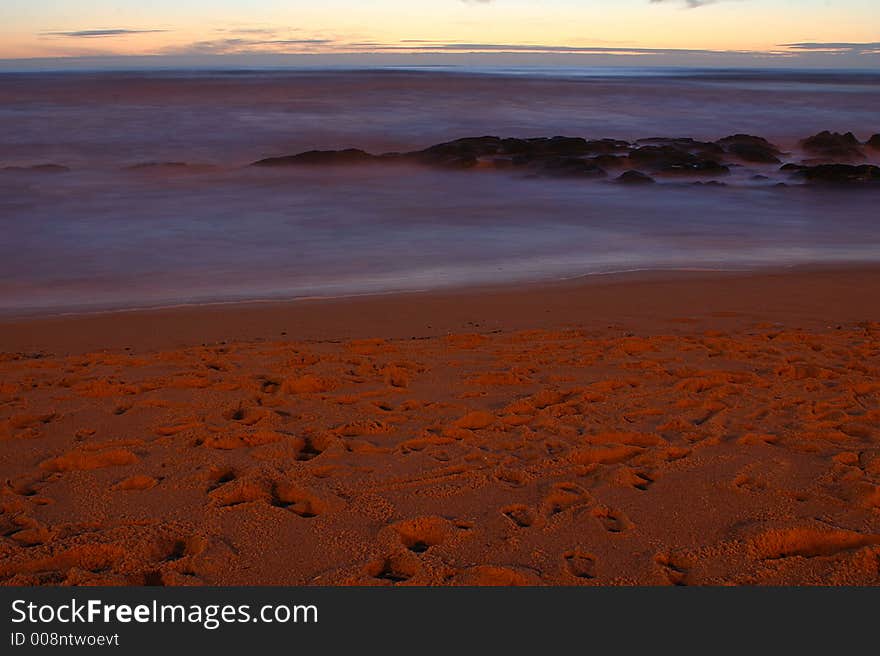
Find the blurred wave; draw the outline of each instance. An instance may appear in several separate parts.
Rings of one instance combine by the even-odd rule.
[[[574,73],[567,71],[495,74],[398,70],[378,72],[121,73],[0,75],[0,166],[64,165],[71,171],[0,171],[0,313],[359,293],[545,278],[630,268],[759,266],[815,262],[876,261],[880,256],[880,235],[874,194],[765,186],[718,188],[673,184],[640,189],[570,180],[530,179],[493,171],[447,172],[400,166],[339,169],[256,170],[244,166],[257,159],[319,148],[359,147],[374,152],[409,150],[468,135],[547,136],[558,134],[631,139],[663,135],[714,139],[737,132],[755,133],[791,149],[798,139],[823,129],[857,132],[863,139],[878,130],[879,78],[865,74],[717,71]]]

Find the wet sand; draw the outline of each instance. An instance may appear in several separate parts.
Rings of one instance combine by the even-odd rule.
[[[224,305],[5,321],[0,326],[0,582],[7,584],[382,584],[591,584],[880,584],[880,357],[880,268],[850,267],[738,273],[674,272],[601,276],[552,284],[295,302]]]

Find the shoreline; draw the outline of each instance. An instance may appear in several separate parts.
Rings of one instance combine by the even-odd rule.
[[[33,321],[131,313],[147,313],[185,309],[220,308],[228,306],[254,306],[326,301],[344,301],[361,298],[443,293],[456,293],[501,291],[521,286],[542,286],[590,279],[594,277],[649,276],[668,274],[721,274],[734,273],[747,274],[765,271],[783,271],[795,268],[815,268],[821,265],[795,265],[775,267],[738,267],[720,268],[698,267],[647,267],[602,271],[524,279],[515,279],[494,283],[453,283],[435,287],[390,289],[382,291],[370,291],[333,294],[305,294],[301,296],[285,296],[281,294],[234,299],[227,299],[159,302],[154,304],[108,307],[70,306],[63,308],[25,308],[0,311],[0,324],[22,321]],[[872,267],[873,263],[853,263],[846,268]]]
[[[827,322],[873,321],[880,319],[880,309],[872,309],[880,283],[880,265],[855,264],[850,266],[818,265],[737,271],[723,270],[646,270],[585,275],[553,281],[355,295],[338,297],[223,302],[153,308],[0,318],[0,352],[47,351],[72,354],[95,350],[126,350],[142,352],[228,341],[433,337],[456,332],[504,331],[575,326],[599,330],[611,322],[653,331],[703,323],[741,324],[743,319],[818,327]]]

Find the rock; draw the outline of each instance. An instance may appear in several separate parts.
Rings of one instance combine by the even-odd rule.
[[[590,160],[573,157],[552,157],[543,159],[535,160],[530,164],[539,175],[543,175],[555,177],[584,177],[593,178],[606,176],[606,172]]]
[[[577,158],[592,155],[608,156],[629,150],[629,142],[607,139],[588,141],[579,137],[556,136],[549,138],[537,138],[523,139],[486,136],[466,138],[435,145],[421,151],[408,153],[402,156],[432,166],[438,166],[446,168],[467,168],[476,165],[480,159],[490,158],[496,167],[533,165],[538,160],[545,160],[545,164],[552,158]]]
[[[426,149],[405,154],[403,157],[414,160],[425,165],[447,168],[469,168],[476,165],[479,158],[494,155],[502,152],[502,141],[499,137],[486,136],[465,138],[432,146]]]
[[[555,136],[550,138],[515,139],[511,138],[503,139],[501,145],[501,152],[506,154],[522,156],[528,159],[544,157],[577,157],[591,155],[606,155],[627,152],[631,146],[628,142],[611,139],[588,140],[578,137]]]
[[[690,163],[680,164],[675,164],[659,169],[660,173],[679,175],[726,175],[731,171],[727,166],[711,160],[703,160]]]
[[[623,184],[632,184],[637,185],[654,184],[655,180],[651,177],[637,170],[628,170],[619,176],[616,181]]]
[[[528,160],[541,157],[573,157],[589,155],[594,153],[585,139],[577,137],[556,136],[549,138],[514,139],[504,139],[502,143],[502,152],[522,157]]]
[[[275,157],[263,159],[253,163],[252,165],[269,167],[299,165],[345,165],[366,163],[375,161],[380,158],[358,149],[348,149],[344,150],[333,150],[329,151],[313,150],[290,156]]]
[[[830,164],[824,164],[813,166],[807,166],[787,165],[781,169],[791,171],[797,175],[804,178],[808,183],[827,184],[880,184],[880,167],[872,165]]]
[[[585,139],[578,137],[572,137],[557,136],[546,139],[532,139],[528,140],[532,148],[536,149],[536,154],[544,156],[571,157],[589,154],[592,152],[588,143]]]
[[[590,153],[600,155],[612,155],[618,153],[627,152],[631,147],[630,143],[625,141],[611,139],[590,140],[586,142],[586,147]]]
[[[498,153],[501,149],[502,141],[500,138],[492,136],[485,136],[481,137],[471,137],[459,139],[449,142],[440,143],[418,152],[423,153],[452,154],[456,155],[463,154],[468,154],[478,156],[484,156]]]
[[[624,155],[602,154],[590,158],[590,160],[598,166],[604,168],[617,168],[625,166],[628,161],[628,157]]]
[[[698,160],[692,154],[688,152],[669,145],[650,145],[640,147],[632,151],[629,155],[630,160],[638,164],[659,167],[664,167],[676,164],[685,164]]]
[[[501,140],[500,151],[502,154],[511,155],[523,155],[527,154],[533,150],[533,146],[529,145],[531,140],[512,138],[506,138]]]
[[[724,154],[723,148],[716,143],[699,141],[691,138],[680,138],[654,137],[652,138],[642,139],[638,140],[637,144],[652,146],[666,146],[687,153],[716,156],[720,156]]]
[[[824,157],[835,159],[863,159],[864,155],[859,147],[860,143],[851,131],[845,134],[824,131],[801,141],[801,146],[810,153]]]
[[[780,158],[772,152],[759,147],[745,144],[738,144],[730,146],[727,152],[732,155],[746,162],[756,163],[777,164],[781,162]]]
[[[136,171],[140,169],[183,169],[190,165],[185,162],[142,162],[138,164],[132,164],[131,166],[125,167],[130,171]]]
[[[659,173],[679,175],[719,175],[729,173],[729,168],[712,158],[708,158],[702,153],[695,153],[676,145],[665,144],[644,146],[632,151],[629,156],[631,162],[639,166],[646,166]],[[690,140],[677,140],[681,141],[692,141]]]
[[[774,145],[764,138],[742,134],[737,134],[720,139],[717,143],[726,152],[744,161],[758,163],[779,163],[781,151]]]
[[[880,133],[879,133],[872,136],[865,144],[869,147],[880,151]]]
[[[65,173],[71,171],[68,167],[61,165],[49,163],[41,164],[29,166],[8,166],[3,168],[2,171],[13,172],[24,172],[47,173]]]

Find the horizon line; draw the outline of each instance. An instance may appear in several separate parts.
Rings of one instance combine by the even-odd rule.
[[[838,54],[803,52],[781,54],[734,51],[718,51],[668,50],[661,53],[570,53],[564,52],[542,53],[524,53],[520,51],[415,53],[361,52],[315,53],[286,53],[99,55],[44,57],[0,58],[0,72],[54,72],[84,70],[152,70],[185,69],[244,70],[256,68],[268,69],[331,68],[343,66],[351,68],[466,68],[605,68],[736,69],[854,71],[879,71],[880,55],[871,54],[848,57]]]

